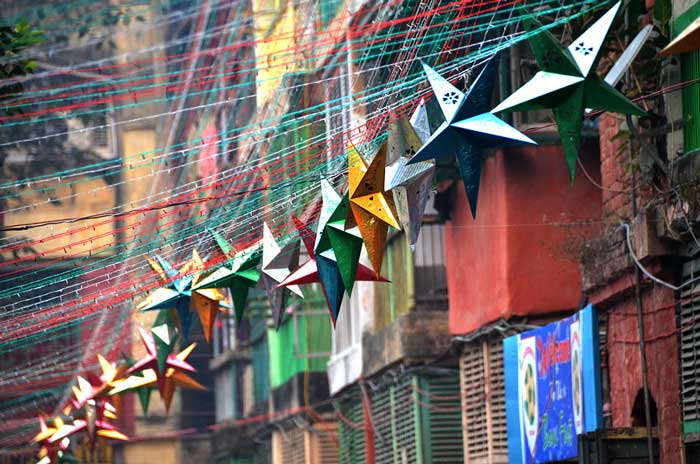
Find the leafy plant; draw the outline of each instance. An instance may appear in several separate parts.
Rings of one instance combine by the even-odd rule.
[[[43,41],[43,33],[33,28],[25,22],[21,22],[14,26],[10,26],[4,25],[0,26],[0,78],[3,83],[7,79],[20,77],[32,73],[38,64],[33,60],[23,57],[23,52],[32,46],[37,44]],[[0,84],[0,102],[22,92],[24,88],[22,83],[18,81],[14,81],[6,84]],[[17,109],[6,113],[16,113]]]

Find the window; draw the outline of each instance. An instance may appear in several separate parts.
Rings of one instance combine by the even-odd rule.
[[[460,359],[460,368],[463,408],[462,421],[463,425],[465,461],[491,464],[508,462],[504,375],[503,348],[501,337],[475,342],[466,346]]]
[[[213,348],[215,357],[236,349],[236,338],[235,315],[231,295],[229,289],[222,289],[226,298],[222,301],[221,306],[226,308],[226,312],[220,315],[214,327],[213,340]]]

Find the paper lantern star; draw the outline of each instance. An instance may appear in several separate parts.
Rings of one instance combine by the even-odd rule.
[[[213,230],[209,230],[216,242],[220,250],[228,259],[227,263],[200,281],[194,286],[194,290],[217,288],[230,288],[233,300],[235,313],[238,322],[242,319],[248,295],[250,289],[256,286],[260,278],[260,272],[257,268],[260,262],[260,255],[255,246],[235,252],[232,246],[221,236]]]
[[[483,158],[483,152],[488,149],[525,144],[535,144],[532,140],[489,112],[491,99],[497,76],[498,59],[494,57],[489,60],[467,91],[463,93],[423,62],[423,67],[445,120],[418,151],[408,162],[410,164],[456,154],[459,170],[469,202],[472,217],[476,218],[476,213]]]
[[[76,384],[71,387],[73,395],[70,401],[71,407],[77,410],[81,409],[90,401],[96,401],[99,412],[104,407],[103,403],[108,395],[109,390],[113,387],[118,380],[122,378],[125,373],[126,369],[122,367],[110,362],[99,353],[97,356],[102,372],[100,375],[88,374],[86,378],[78,375],[76,379]]]
[[[687,53],[700,50],[700,16],[692,22],[682,31],[678,34],[676,38],[665,47],[659,54],[663,56],[677,54]]]
[[[176,386],[201,390],[206,390],[206,388],[183,372],[172,368],[168,368],[162,381],[162,386],[159,390],[167,411],[169,411]],[[113,394],[134,391],[144,388],[149,388],[158,385],[161,381],[156,373],[153,369],[146,369],[138,373],[134,374],[122,382],[113,389]],[[176,356],[179,358],[188,356],[193,347],[188,347],[188,348]]]
[[[112,395],[145,387],[156,386],[166,405],[166,410],[169,410],[175,387],[180,386],[204,390],[206,388],[187,375],[187,372],[195,372],[194,367],[187,362],[187,358],[197,345],[193,343],[176,355],[168,354],[165,363],[165,369],[161,371],[158,364],[158,355],[153,335],[141,327],[138,327],[139,333],[146,349],[146,356],[132,365],[126,372],[129,377],[121,381],[109,392]]]
[[[151,395],[156,388],[155,386],[147,386],[139,386],[131,388],[128,390],[121,390],[121,393],[127,392],[133,392],[137,394],[142,410],[143,414],[147,416],[149,408]],[[145,375],[142,371],[138,372],[132,373],[128,379],[121,379],[115,382],[114,388],[115,387],[121,388],[122,384],[129,379],[133,379],[132,382],[138,383],[141,381],[145,380]],[[135,363],[135,360],[125,355],[125,360],[127,368],[131,368]]]
[[[357,273],[363,242],[358,226],[346,229],[346,219],[350,211],[349,195],[340,196],[326,179],[321,179],[322,207],[319,219],[314,249],[314,255],[327,259],[335,262],[346,292],[351,295]]]
[[[364,242],[370,262],[375,272],[380,273],[388,229],[389,225],[400,231],[401,228],[397,216],[392,194],[385,191],[385,172],[387,149],[386,142],[376,151],[369,165],[356,149],[354,145],[350,144],[348,150],[348,176],[350,209],[354,220],[349,222],[348,226],[356,224]]]
[[[116,419],[116,410],[110,403],[105,401],[99,403],[94,400],[89,400],[78,410],[74,411],[72,420],[61,420],[61,424],[48,440],[49,444],[58,443],[66,438],[76,434],[84,430],[90,443],[93,447],[98,437],[116,440],[128,441],[128,437],[122,433],[106,419]]]
[[[424,101],[422,100],[410,119],[403,118],[392,125],[389,130],[389,150],[396,153],[390,158],[398,158],[395,164],[386,169],[394,170],[388,187],[393,194],[399,220],[409,239],[410,247],[414,249],[419,235],[428,198],[435,170],[435,164],[431,161],[425,161],[408,164],[408,160],[415,155],[417,149],[430,138],[430,131]]]
[[[188,338],[192,320],[192,310],[196,311],[200,320],[206,340],[210,342],[216,315],[219,309],[218,301],[224,296],[217,289],[202,288],[192,289],[200,280],[200,274],[204,267],[203,261],[197,252],[193,250],[192,259],[186,263],[180,271],[175,270],[169,263],[159,256],[156,257],[157,261],[148,258],[149,265],[160,275],[162,280],[166,282],[172,280],[168,286],[158,288],[136,307],[141,311],[174,309],[177,317],[177,321],[182,331],[184,338]]]
[[[266,222],[263,227],[263,246],[261,274],[261,278],[267,294],[274,324],[275,330],[278,330],[281,320],[282,310],[286,302],[288,290],[303,298],[303,294],[299,286],[294,285],[280,289],[277,285],[290,275],[292,269],[298,266],[299,252],[299,243],[296,239],[291,241],[284,247],[280,246]]]
[[[318,255],[314,255],[314,234],[307,225],[301,222],[298,218],[294,217],[293,219],[310,258],[279,284],[279,287],[316,283],[320,283],[325,297],[334,327],[337,320],[343,294],[345,290],[342,277],[333,250],[327,250]],[[359,263],[355,276],[355,281],[387,281],[372,270]]]
[[[533,110],[551,108],[556,122],[572,182],[575,174],[585,108],[642,116],[646,113],[600,77],[595,71],[603,48],[603,43],[620,6],[619,2],[578,37],[565,49],[549,31],[542,31],[530,39],[531,47],[541,70],[528,82],[498,105],[492,112]],[[524,21],[526,30],[537,30],[542,27],[535,19]]]
[[[48,425],[46,420],[43,416],[39,418],[40,426],[40,431],[32,440],[40,446],[38,454],[39,460],[37,464],[52,464],[65,462],[64,455],[70,444],[70,438],[65,437],[61,440],[50,442],[51,437],[64,425],[62,418],[58,417],[50,421],[50,425]]]

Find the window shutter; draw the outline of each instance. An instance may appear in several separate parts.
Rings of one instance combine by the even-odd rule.
[[[462,423],[464,431],[464,459],[471,463],[507,463],[507,436],[505,406],[504,373],[502,339],[498,338],[489,341],[479,342],[467,345],[460,360],[460,368],[463,406]]]
[[[700,431],[700,313],[700,285],[695,284],[681,291],[680,316],[679,320],[680,328],[680,355],[683,428],[685,433]],[[683,280],[687,281],[700,275],[700,258],[685,264],[683,270]]]
[[[306,464],[305,443],[305,431],[300,428],[295,428],[280,432],[273,432],[273,464]]]
[[[422,431],[428,439],[425,447],[426,463],[462,463],[464,453],[461,418],[462,417],[460,388],[458,375],[434,376],[423,378],[426,389],[429,393],[429,397],[421,400],[429,404],[422,405],[422,414],[427,415],[430,419],[425,422],[427,429]]]
[[[345,418],[339,424],[339,430],[338,437],[340,445],[338,459],[340,464],[359,464],[365,462],[365,449],[363,423],[363,415],[361,402],[358,388],[353,387],[354,393],[350,398],[343,400],[339,406],[339,411]]]
[[[309,463],[312,464],[338,464],[339,460],[338,453],[338,445],[331,434],[337,433],[337,424],[329,424],[327,423],[322,426],[318,425],[314,427],[320,432],[316,433],[307,431]]]

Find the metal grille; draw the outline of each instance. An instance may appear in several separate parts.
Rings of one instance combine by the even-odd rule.
[[[424,432],[429,434],[429,443],[426,447],[427,458],[424,462],[446,463],[463,463],[463,443],[461,429],[461,403],[460,386],[456,375],[440,377],[430,377],[424,380],[430,394],[429,401],[430,406],[422,406],[422,413],[429,416],[429,426]]]
[[[325,423],[323,427],[319,426],[315,427],[321,432],[317,433],[307,432],[310,438],[309,442],[310,446],[308,453],[311,458],[309,463],[316,464],[338,464],[338,449],[337,442],[333,439],[332,434],[337,432],[337,425]]]
[[[501,339],[494,339],[489,342],[488,346],[489,352],[490,374],[490,400],[489,405],[491,410],[493,454],[494,462],[508,463],[507,433],[504,374],[503,344]]]
[[[460,360],[463,408],[462,422],[464,427],[465,457],[471,463],[507,463],[507,436],[505,404],[503,352],[502,339],[494,339],[487,342],[480,342],[467,345]]]
[[[680,333],[680,355],[682,391],[682,409],[684,422],[700,421],[700,294],[700,285],[695,285],[681,291],[680,318],[679,323],[681,328]],[[700,276],[700,258],[683,265],[684,281]]]
[[[410,463],[417,462],[416,457],[416,442],[420,437],[416,436],[414,414],[412,414],[414,407],[414,403],[412,398],[413,392],[407,378],[392,389],[394,408],[391,417],[392,424],[394,425],[394,433],[397,438],[396,454],[398,459],[397,462],[406,462]]]
[[[294,428],[281,432],[273,432],[273,464],[306,464],[305,441],[305,430],[298,428]]]
[[[365,444],[364,439],[362,406],[358,391],[355,389],[355,394],[351,397],[343,401],[340,407],[340,413],[344,416],[345,420],[340,423],[338,437],[340,444],[338,460],[340,464],[357,464],[365,462]]]
[[[462,463],[463,459],[460,388],[457,374],[437,374],[405,375],[394,384],[380,386],[376,391],[370,391],[372,418],[374,430],[375,463],[380,464],[411,463]],[[341,423],[340,446],[340,463],[365,463],[364,432],[363,428],[355,429]],[[353,421],[355,426],[363,426],[362,406],[360,394],[352,394],[352,407],[349,399],[342,411],[344,415]]]
[[[410,377],[403,377],[396,385],[392,385],[377,392],[372,393],[372,414],[375,430],[375,463],[380,464],[391,464],[397,462],[416,462],[417,446],[418,442],[422,442],[423,438],[416,428],[416,412],[414,403],[412,399],[413,391],[411,387]]]

